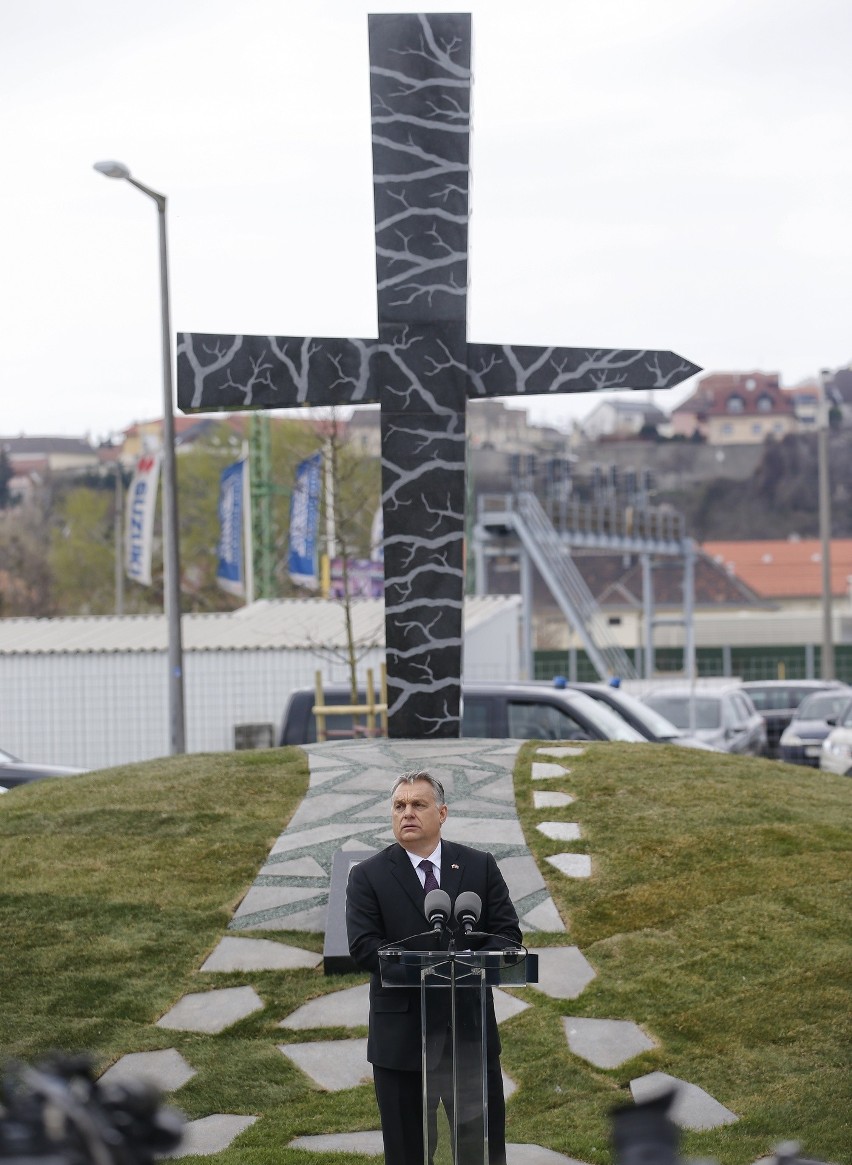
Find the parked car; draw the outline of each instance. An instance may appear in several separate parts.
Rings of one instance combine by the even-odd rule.
[[[727,752],[758,756],[765,755],[767,746],[766,726],[762,716],[757,712],[748,695],[737,685],[693,688],[686,685],[660,687],[643,697],[644,702],[674,723],[679,729],[692,733],[702,740]]]
[[[87,770],[64,766],[33,764],[22,761],[4,750],[0,749],[0,792],[5,792],[12,788],[40,779],[74,775],[79,774]]]
[[[607,706],[578,691],[558,690],[545,683],[502,683],[497,681],[462,684],[462,737],[561,740],[612,740],[646,743],[646,738]],[[279,745],[300,745],[316,741],[316,722],[312,711],[315,701],[314,688],[305,688],[292,691],[286,706],[278,741]],[[326,718],[329,738],[356,735],[351,714],[335,714]],[[324,700],[331,705],[349,704],[348,687],[335,685],[324,689]]]
[[[610,684],[588,682],[554,681],[554,686],[580,691],[607,705],[648,740],[657,743],[671,743],[676,745],[710,751],[720,751],[717,747],[681,730],[664,716],[638,698],[620,688],[613,688]]]
[[[819,767],[823,741],[844,713],[846,705],[852,701],[852,688],[840,687],[830,690],[813,692],[802,701],[780,738],[779,747],[780,760],[790,763]]]
[[[818,680],[771,680],[769,681],[744,681],[741,686],[749,695],[756,709],[764,718],[767,727],[768,755],[775,757],[779,756],[779,744],[782,733],[790,723],[796,710],[804,698],[814,692],[843,687],[839,682]]]
[[[852,776],[852,699],[838,715],[836,723],[823,742],[820,757],[820,770],[846,776]]]

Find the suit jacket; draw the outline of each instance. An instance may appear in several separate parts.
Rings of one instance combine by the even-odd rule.
[[[406,851],[396,843],[352,868],[347,889],[346,918],[350,952],[357,965],[371,972],[368,1060],[375,1065],[392,1069],[419,1070],[421,1059],[420,993],[418,988],[382,987],[377,953],[380,947],[429,929],[424,913],[424,891]],[[505,882],[492,854],[442,840],[440,884],[453,903],[461,891],[477,892],[483,903],[478,930],[498,936],[507,946],[520,945],[522,932]],[[490,1055],[499,1055],[500,1045],[489,987],[487,1017],[487,1045]],[[431,1034],[429,1059],[440,1055],[447,1024]],[[469,945],[459,940],[460,947]]]

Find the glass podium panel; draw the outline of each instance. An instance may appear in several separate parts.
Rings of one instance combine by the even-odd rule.
[[[422,1027],[421,1060],[422,1077],[424,1165],[428,1165],[434,1153],[437,1136],[437,1109],[443,1103],[449,1125],[454,1165],[488,1165],[488,1052],[491,985],[521,986],[537,980],[537,956],[531,956],[522,948],[494,950],[413,951],[401,946],[388,946],[379,951],[383,986],[418,988]]]

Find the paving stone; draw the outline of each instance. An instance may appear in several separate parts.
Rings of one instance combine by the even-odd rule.
[[[335,992],[332,992],[312,1000],[296,1009],[278,1024],[279,1027],[295,1030],[303,1030],[330,1027],[352,1027],[367,1026],[369,1014],[369,983]]]
[[[353,1088],[372,1080],[372,1068],[367,1059],[367,1038],[278,1045],[279,1051],[321,1087],[327,1091],[334,1092]]]
[[[498,861],[498,865],[508,887],[511,899],[516,902],[529,895],[545,888],[544,880],[534,859],[528,855],[505,858]]]
[[[189,1122],[185,1127],[184,1135],[181,1143],[176,1150],[163,1156],[175,1158],[196,1155],[212,1155],[223,1151],[229,1147],[238,1136],[257,1121],[257,1116],[215,1114]]]
[[[552,747],[539,747],[536,751],[537,754],[561,758],[569,756],[574,757],[583,755],[585,748],[574,746],[554,746]]]
[[[197,1073],[177,1050],[173,1048],[159,1051],[132,1053],[123,1056],[102,1074],[100,1082],[113,1084],[148,1083],[165,1092],[173,1092],[180,1088]]]
[[[268,861],[260,871],[259,876],[314,877],[329,877],[327,872],[312,856],[305,856],[300,858],[277,861]]]
[[[325,891],[315,887],[301,887],[284,885],[264,886],[253,885],[247,892],[234,915],[235,919],[289,905],[293,903],[315,899]]]
[[[292,832],[288,829],[277,839],[270,852],[270,856],[299,849],[310,849],[324,842],[335,841],[347,836],[370,831],[369,824],[357,825],[351,822],[347,824],[328,824],[310,829]]]
[[[200,969],[206,971],[218,972],[310,968],[316,967],[322,960],[322,954],[268,940],[227,937],[223,937]]]
[[[576,1055],[600,1068],[615,1068],[656,1045],[633,1021],[576,1017],[563,1017],[563,1025],[570,1050]]]
[[[318,822],[328,822],[343,815],[351,816],[357,807],[362,806],[365,801],[373,799],[371,792],[345,793],[335,788],[333,792],[321,794],[307,795],[300,803],[288,825],[288,830],[298,830]]]
[[[540,780],[566,776],[570,770],[560,765],[550,763],[533,761],[531,767],[531,776],[533,780]]]
[[[560,1165],[584,1165],[584,1163],[552,1150],[533,1144],[522,1144],[508,1143],[507,1148],[507,1165]]]
[[[169,1029],[210,1033],[221,1032],[264,1006],[263,1002],[251,985],[187,994],[173,1008],[157,1021],[157,1026]]]
[[[536,828],[540,832],[547,837],[556,840],[578,840],[580,837],[580,828],[578,823],[570,822],[562,822],[546,821],[538,824]]]
[[[513,845],[525,845],[524,838],[518,819],[472,818],[454,818],[451,813],[442,829],[442,836],[448,840],[481,846],[498,842]]]
[[[459,814],[472,814],[480,815],[492,813],[501,818],[505,818],[510,811],[507,806],[497,805],[482,798],[469,798],[462,800],[453,799],[450,809],[454,817]],[[492,791],[489,785],[488,791],[489,797]]]
[[[384,1151],[381,1131],[361,1131],[341,1134],[330,1134],[295,1137],[286,1147],[317,1153],[345,1153],[378,1157],[383,1155]]]
[[[514,807],[514,783],[510,773],[497,777],[491,770],[485,774],[489,778],[486,793],[489,800],[495,800],[509,804]]]
[[[378,852],[374,847],[370,846],[356,838],[351,838],[341,844],[340,849],[347,851],[357,850],[365,851]]]
[[[570,853],[563,853],[546,857],[547,862],[552,865],[567,877],[589,877],[591,873],[591,860],[590,855]]]
[[[530,953],[536,954],[539,959],[539,981],[533,987],[553,998],[564,999],[573,999],[578,997],[589,983],[596,977],[596,972],[576,946],[547,948],[530,948]]]
[[[375,767],[364,771],[360,771],[347,779],[336,784],[336,789],[346,790],[365,791],[380,795],[389,805],[390,799],[390,790],[395,778],[394,772],[386,768]]]
[[[528,1009],[531,1005],[523,1000],[511,995],[499,988],[493,988],[493,994],[495,1017],[498,1025]]]
[[[740,1118],[698,1086],[661,1072],[654,1072],[630,1081],[630,1088],[635,1102],[639,1103],[651,1099],[672,1088],[676,1088],[676,1096],[668,1114],[673,1121],[682,1128],[697,1131],[710,1129],[736,1122]]]
[[[311,788],[320,788],[324,786],[333,786],[339,778],[347,773],[348,769],[335,762],[334,765],[315,770],[311,764],[310,781]]]
[[[574,802],[574,797],[564,792],[549,792],[537,790],[533,792],[533,801],[535,809],[565,807]]]
[[[231,922],[232,929],[257,930],[278,930],[299,931],[309,933],[322,933],[325,929],[327,910],[327,894],[321,904],[307,911],[289,914],[284,912],[274,916],[249,922],[242,922],[236,919]]]
[[[524,915],[521,920],[522,928],[527,931],[536,931],[544,933],[560,933],[567,929],[552,899],[549,897]]]

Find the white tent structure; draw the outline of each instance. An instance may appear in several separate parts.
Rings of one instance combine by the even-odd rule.
[[[167,671],[167,629],[164,615],[0,620],[0,747],[29,761],[72,765],[92,769],[166,755],[169,750]],[[293,688],[313,685],[317,669],[327,682],[347,682],[343,610],[341,602],[318,600],[262,600],[231,613],[184,615],[182,622],[187,752],[232,750],[248,725],[269,725],[276,736],[287,698]],[[518,679],[520,597],[482,596],[465,599],[464,672],[467,679]],[[372,666],[377,682],[384,657],[384,601],[360,598],[352,603],[355,644],[359,645],[359,677]]]

